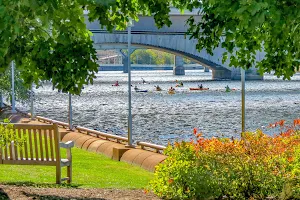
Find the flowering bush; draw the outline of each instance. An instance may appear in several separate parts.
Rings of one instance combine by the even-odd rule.
[[[165,154],[169,156],[165,161],[156,168],[155,177],[150,183],[150,189],[159,196],[169,199],[220,199],[224,198],[237,199],[263,199],[267,198],[292,199],[300,198],[300,131],[298,131],[300,120],[294,120],[293,126],[285,126],[284,121],[283,120],[270,125],[270,127],[280,127],[280,133],[274,136],[270,136],[265,134],[261,131],[243,133],[241,139],[215,138],[205,139],[195,128],[194,133],[196,137],[196,141],[176,143],[174,146],[168,145]]]

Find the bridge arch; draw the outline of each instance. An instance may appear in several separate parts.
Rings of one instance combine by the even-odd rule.
[[[225,65],[221,62],[221,58],[224,50],[220,48],[215,50],[213,56],[210,55],[204,50],[200,52],[195,48],[195,40],[190,40],[183,34],[176,35],[167,33],[166,34],[142,33],[132,33],[132,40],[131,45],[140,48],[150,48],[159,50],[171,53],[179,56],[183,56],[188,58],[193,61],[200,64],[213,70],[220,70],[222,69],[232,71],[232,68]],[[127,33],[123,31],[122,32],[112,33],[93,33],[92,38],[97,49],[119,48],[117,46],[127,46]]]
[[[211,62],[211,61],[204,59],[205,58],[196,57],[188,53],[168,48],[155,46],[153,45],[140,44],[132,43],[133,48],[136,49],[153,49],[169,53],[173,54],[177,56],[185,57],[192,61],[200,64],[212,70],[216,69],[216,64]],[[127,43],[106,43],[98,44],[100,43],[95,43],[95,46],[97,50],[111,49],[127,49]]]
[[[222,63],[222,55],[224,52],[226,50],[220,47],[215,48],[212,55],[208,54],[206,50],[198,51],[195,46],[196,42],[195,40],[191,40],[182,33],[169,33],[137,31],[135,33],[133,30],[131,45],[140,48],[150,48],[159,50],[171,53],[177,55],[181,56],[186,57],[193,61],[211,69],[212,71],[212,79],[240,79],[240,69],[231,67],[228,66],[228,62]],[[92,37],[96,49],[127,49],[127,31],[116,31],[112,33],[105,31],[93,31],[93,35]],[[246,79],[263,79],[256,71],[256,69],[252,69],[251,72],[246,74]]]

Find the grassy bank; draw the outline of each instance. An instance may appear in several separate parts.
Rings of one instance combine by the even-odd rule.
[[[130,165],[126,163],[112,160],[103,155],[85,151],[77,148],[72,148],[73,160],[73,180],[72,187],[89,188],[144,188],[153,176],[153,174],[138,167]],[[22,184],[39,186],[44,187],[56,187],[55,182],[55,167],[43,166],[32,166],[10,165],[0,165],[0,183],[4,183],[22,185]],[[64,166],[62,174],[62,178],[66,176],[66,171]]]

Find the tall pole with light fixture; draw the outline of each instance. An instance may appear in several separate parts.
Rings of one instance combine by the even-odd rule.
[[[131,28],[133,25],[132,21],[133,20],[129,19],[128,26],[128,61],[128,147],[133,146],[132,133],[132,121],[131,104],[131,61],[130,57],[131,51]]]
[[[69,108],[68,112],[69,116],[68,115],[69,121],[68,119],[69,123],[68,121],[69,126],[69,130],[73,130],[72,117],[73,119],[72,106],[72,96],[70,92],[69,95],[69,103],[68,110]]]
[[[30,103],[31,107],[30,105],[31,120],[34,120],[34,97],[33,86],[33,82],[31,86],[30,96],[30,100],[31,104]]]
[[[13,60],[11,63],[11,94],[12,98],[11,96],[12,111],[10,112],[15,113],[16,113],[15,102],[15,83],[14,74],[15,64]]]
[[[245,71],[242,67],[241,69],[241,82],[242,86],[241,84],[242,89],[241,93],[242,97],[242,133],[246,132],[245,131]]]

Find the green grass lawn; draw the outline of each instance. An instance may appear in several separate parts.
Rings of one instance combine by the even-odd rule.
[[[130,165],[126,163],[112,160],[103,155],[85,151],[74,147],[72,148],[73,162],[73,180],[71,187],[90,188],[144,188],[153,176],[153,174],[139,167]],[[39,187],[58,187],[55,183],[55,173],[56,171],[54,166],[35,166],[13,165],[0,165],[0,183],[23,185],[31,185]],[[66,167],[63,166],[62,177],[66,177]],[[64,183],[61,187],[69,187]],[[65,156],[65,152],[62,152],[61,156]]]

